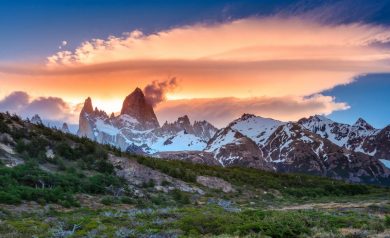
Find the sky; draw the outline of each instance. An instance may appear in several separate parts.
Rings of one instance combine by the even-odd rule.
[[[187,113],[192,120],[208,120],[220,128],[245,112],[286,121],[295,120],[315,114],[323,114],[338,122],[353,123],[360,117],[364,118],[375,127],[380,128],[390,124],[390,23],[390,0],[373,1],[359,0],[306,0],[180,1],[60,0],[54,1],[46,0],[24,1],[0,1],[0,110],[15,112],[27,118],[38,112],[45,120],[77,123],[80,109],[85,98],[91,96],[94,105],[108,113],[120,111],[123,99],[137,87],[150,91],[161,90],[157,101],[153,102],[160,123],[173,120]]]

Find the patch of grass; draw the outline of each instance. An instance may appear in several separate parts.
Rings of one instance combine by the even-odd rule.
[[[78,202],[74,198],[73,194],[80,193],[104,194],[108,186],[118,187],[119,186],[123,186],[123,181],[117,177],[111,175],[107,175],[98,174],[90,177],[86,177],[71,170],[64,173],[49,173],[41,170],[37,164],[32,163],[28,163],[10,168],[4,166],[0,166],[0,203],[17,204],[23,200],[36,201],[41,204],[50,203],[58,203],[67,207],[72,206],[78,206]]]
[[[137,159],[138,162],[149,167],[160,171],[173,177],[192,183],[196,181],[196,177],[200,175],[215,176],[223,179],[233,184],[242,189],[251,190],[259,189],[266,190],[275,190],[279,191],[286,197],[291,197],[297,199],[315,199],[323,197],[349,197],[359,195],[363,195],[381,193],[390,193],[390,189],[368,185],[360,184],[350,184],[345,182],[322,177],[299,174],[285,174],[269,172],[255,169],[238,167],[231,167],[225,168],[217,166],[210,166],[202,164],[194,164],[182,161],[172,160],[161,160],[134,155],[128,155],[130,159]]]

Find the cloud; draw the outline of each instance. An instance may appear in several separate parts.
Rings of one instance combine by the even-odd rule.
[[[390,32],[388,28],[364,24],[357,24],[327,25],[314,22],[305,18],[293,17],[270,17],[266,18],[250,18],[215,24],[198,24],[180,27],[158,32],[154,34],[146,35],[137,30],[120,37],[112,36],[105,40],[101,39],[95,39],[83,42],[74,52],[63,51],[48,57],[48,65],[85,65],[126,60],[165,59],[200,60],[198,59],[248,61],[261,60],[313,59],[370,60],[388,58],[389,54],[375,48],[369,45],[374,42],[387,43],[390,38]]]
[[[26,106],[27,105],[28,105],[30,98],[28,94],[24,92],[18,91],[16,91],[3,98],[4,99],[0,100],[0,111],[3,111],[16,112],[20,110]]]
[[[67,41],[63,40],[58,48],[61,49],[67,45],[69,43]]]
[[[151,82],[154,78],[173,74],[181,79],[182,91],[174,93],[177,98],[203,98],[232,96],[241,98],[253,96],[257,97],[262,96],[274,97],[287,96],[305,96],[321,92],[339,85],[351,83],[354,77],[367,73],[390,72],[389,60],[390,52],[385,46],[390,40],[390,29],[386,27],[359,23],[341,24],[327,24],[309,20],[307,16],[301,17],[276,17],[249,18],[214,24],[198,24],[173,28],[147,35],[137,30],[120,37],[111,36],[106,39],[95,39],[84,42],[73,51],[61,51],[49,57],[47,65],[52,72],[57,72],[92,75],[96,78],[103,77],[110,77],[110,82],[117,81],[126,74],[128,78],[140,78],[143,83]]]
[[[197,98],[191,102],[204,106],[211,101],[226,109],[223,113],[215,108],[216,112],[222,113],[220,117],[209,114],[216,121],[225,121],[239,115],[233,110],[241,111],[247,108],[262,115],[265,113],[278,119],[289,119],[284,111],[289,100],[297,105],[297,116],[290,110],[291,118],[295,118],[313,113],[329,113],[333,110],[340,110],[340,104],[333,99],[323,96],[306,98],[310,95],[315,95],[339,85],[352,83],[357,76],[370,73],[390,72],[389,58],[390,28],[381,26],[360,23],[332,24],[313,21],[306,15],[302,17],[279,17],[249,18],[212,24],[197,24],[172,28],[150,34],[145,34],[138,30],[119,36],[111,36],[106,39],[93,39],[82,43],[74,50],[62,50],[47,58],[47,64],[38,66],[32,65],[0,65],[0,78],[2,82],[2,92],[11,92],[16,88],[25,91],[33,90],[35,94],[47,96],[47,92],[55,92],[56,96],[72,102],[80,102],[88,95],[100,102],[107,101],[105,107],[99,107],[109,111],[120,110],[120,101],[138,86],[145,87],[157,79],[166,78],[171,74],[180,79],[180,88],[169,94],[169,99],[184,99]],[[170,100],[157,105],[157,109],[164,108],[168,111],[163,105],[173,105]],[[164,94],[154,95],[156,102],[164,100]],[[265,105],[274,105],[277,101],[283,106],[266,108]],[[304,112],[308,106],[318,107]],[[228,116],[228,107],[232,108],[231,116]],[[170,110],[175,117],[179,111]],[[341,109],[345,109],[347,105],[342,105]],[[163,119],[169,116],[163,113]]]
[[[156,109],[156,113],[160,121],[174,121],[180,116],[186,114],[193,120],[207,120],[215,125],[219,127],[224,127],[233,120],[245,113],[249,113],[266,117],[276,118],[287,121],[300,119],[300,118],[316,114],[328,115],[334,111],[345,110],[349,108],[348,104],[340,102],[336,102],[334,97],[317,94],[309,97],[276,97],[272,98],[268,97],[252,98],[241,99],[235,98],[199,99],[176,100],[168,101],[160,104]]]
[[[63,99],[56,97],[43,97],[33,98],[25,92],[18,91],[12,93],[0,100],[0,111],[8,111],[11,113],[15,113],[25,118],[29,117],[30,118],[36,114],[40,115],[41,118],[47,120],[55,120],[71,122],[75,122],[77,115],[77,110],[79,110],[77,107],[73,108],[67,103]]]
[[[174,77],[169,80],[162,81],[154,81],[150,84],[146,85],[143,91],[145,95],[146,100],[154,107],[159,103],[165,101],[166,99],[166,94],[169,92],[173,92],[173,91],[178,85],[178,83],[175,77]]]

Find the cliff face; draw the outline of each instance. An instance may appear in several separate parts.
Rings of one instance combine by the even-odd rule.
[[[146,100],[142,91],[137,87],[124,101],[120,115],[116,116],[112,114],[109,116],[103,111],[97,109],[93,110],[92,102],[90,98],[86,99],[80,114],[78,135],[87,137],[100,143],[114,145],[122,150],[140,154],[145,153],[150,154],[163,151],[177,151],[200,150],[204,149],[208,141],[214,134],[217,129],[209,123],[205,121],[195,123],[191,125],[190,120],[187,116],[179,117],[178,120],[172,123],[165,123],[161,128],[152,107]]]
[[[135,119],[146,129],[153,129],[159,127],[159,123],[155,114],[152,106],[147,102],[143,93],[141,89],[137,88],[130,94],[126,97],[123,103],[121,111],[121,115],[127,115]]]
[[[81,111],[79,119],[79,129],[77,133],[79,137],[85,137],[89,138],[93,140],[95,139],[95,136],[93,132],[93,126],[90,118],[93,113],[93,111],[92,102],[90,97],[89,97],[85,100],[84,105]]]

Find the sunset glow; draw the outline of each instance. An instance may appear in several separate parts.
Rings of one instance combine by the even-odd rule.
[[[20,63],[16,61],[0,64],[0,76],[2,83],[0,98],[6,96],[15,91],[25,91],[33,98],[55,96],[63,99],[72,109],[77,111],[77,104],[82,103],[86,97],[90,96],[95,106],[110,113],[119,111],[123,100],[136,86],[142,88],[154,81],[164,81],[171,77],[177,78],[179,85],[165,96],[167,100],[157,107],[157,111],[177,104],[176,100],[185,100],[189,104],[196,103],[201,108],[200,102],[228,98],[235,98],[234,104],[241,104],[253,100],[260,104],[265,98],[280,101],[293,99],[297,104],[303,105],[312,99],[323,106],[311,110],[299,111],[297,115],[286,114],[284,110],[265,111],[259,107],[254,113],[286,120],[295,120],[298,116],[307,116],[315,113],[328,115],[333,112],[350,108],[348,102],[337,101],[337,98],[324,96],[323,92],[341,85],[351,84],[357,77],[372,73],[389,73],[390,51],[385,46],[390,42],[390,28],[383,25],[360,22],[337,24],[319,21],[307,15],[284,16],[277,14],[273,16],[248,16],[241,18],[209,23],[197,22],[169,27],[146,33],[138,28],[129,29],[121,34],[111,34],[105,38],[96,37],[73,43],[71,48],[68,41],[62,41],[57,49],[53,48],[51,54],[34,61]],[[163,115],[161,120],[170,119],[180,116],[179,112],[170,111],[171,115]],[[215,118],[213,122],[220,125],[233,118]],[[75,117],[71,117],[71,122],[77,122],[77,112]],[[244,113],[243,109],[237,108],[237,114]]]

